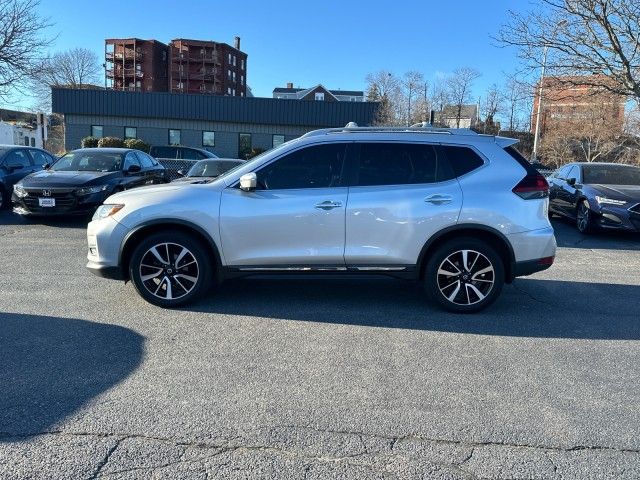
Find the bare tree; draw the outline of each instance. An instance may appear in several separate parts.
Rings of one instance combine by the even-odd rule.
[[[421,121],[424,116],[425,107],[424,103],[425,91],[427,87],[423,73],[416,71],[409,71],[404,74],[401,83],[402,103],[406,105],[405,115],[400,115],[406,118],[406,125],[409,126],[417,121]]]
[[[513,132],[521,129],[525,129],[530,122],[531,109],[527,109],[529,104],[528,99],[532,96],[533,88],[531,85],[522,82],[513,76],[510,76],[506,83],[504,97],[504,113],[507,120],[506,130]]]
[[[496,84],[492,84],[485,94],[483,99],[481,102],[481,109],[483,133],[497,133],[498,129],[495,116],[503,111],[504,103],[504,96]]]
[[[41,60],[43,50],[51,41],[43,36],[46,30],[50,25],[47,20],[39,17],[36,11],[39,4],[37,0],[0,0],[0,98],[6,98],[12,90],[25,86],[26,82],[36,72]]]
[[[382,70],[375,73],[368,74],[366,78],[367,86],[367,101],[381,102],[376,114],[375,123],[378,125],[393,125],[398,124],[397,110],[399,97],[401,96],[401,82],[395,75],[386,70]]]
[[[611,111],[612,105],[602,102],[569,114],[557,113],[558,118],[547,128],[542,140],[542,153],[546,160],[558,165],[571,161],[591,162],[604,160],[611,161],[618,161],[620,156],[624,153],[624,148],[627,138],[619,124],[611,121]]]
[[[536,68],[545,63],[550,75],[569,77],[565,80],[568,84],[589,86],[607,90],[613,93],[634,98],[640,104],[640,8],[637,1],[627,0],[537,0],[538,5],[531,12],[525,13],[510,12],[510,19],[495,38],[501,45],[518,47],[520,56],[529,67]],[[549,55],[542,55],[543,49]]]
[[[86,88],[92,86],[100,81],[101,67],[96,53],[86,48],[79,47],[57,53],[44,60],[38,69],[38,74],[34,76],[32,89],[35,95],[39,108],[50,111],[51,94],[50,87],[79,88]]]
[[[455,70],[453,74],[447,78],[446,82],[448,95],[455,108],[456,118],[456,128],[459,128],[461,119],[463,106],[471,101],[471,93],[474,81],[482,75],[475,69],[468,67],[463,67]]]

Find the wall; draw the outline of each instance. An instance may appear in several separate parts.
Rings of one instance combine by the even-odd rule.
[[[102,125],[104,136],[124,137],[124,126],[137,127],[137,137],[152,145],[168,145],[168,129],[181,129],[181,145],[205,148],[222,157],[236,158],[238,154],[239,133],[252,133],[252,146],[266,150],[272,147],[272,134],[285,135],[285,141],[298,137],[316,127],[253,124],[199,121],[189,120],[175,120],[151,118],[125,117],[114,117],[66,114],[65,119],[65,149],[70,150],[80,147],[81,139],[91,134],[91,125]],[[202,131],[215,131],[215,147],[202,147]]]

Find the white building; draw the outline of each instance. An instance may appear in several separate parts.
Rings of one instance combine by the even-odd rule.
[[[46,130],[41,123],[35,126],[24,124],[16,124],[0,121],[0,144],[7,145],[19,145],[43,148],[43,140],[46,140]]]

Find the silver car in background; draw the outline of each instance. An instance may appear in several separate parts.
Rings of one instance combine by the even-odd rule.
[[[261,155],[206,184],[156,186],[113,195],[105,201],[88,226],[88,269],[103,277],[132,281],[139,294],[150,303],[167,308],[189,303],[204,294],[212,284],[231,277],[265,274],[382,274],[423,282],[429,299],[453,312],[476,312],[490,305],[499,295],[504,283],[552,266],[557,245],[548,217],[548,183],[513,147],[517,140],[478,134],[464,130],[421,128],[348,128],[316,130]]]

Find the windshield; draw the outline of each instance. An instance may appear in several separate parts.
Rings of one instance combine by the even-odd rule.
[[[189,177],[216,177],[245,162],[229,160],[203,160],[198,162],[193,166],[192,166],[187,175]]]
[[[583,167],[584,175],[583,183],[588,184],[630,185],[636,185],[640,186],[640,168],[627,165],[592,165]]]
[[[117,171],[121,169],[122,161],[122,154],[118,153],[110,153],[98,152],[72,152],[65,155],[52,165],[50,169],[56,171],[85,171],[106,172]]]

